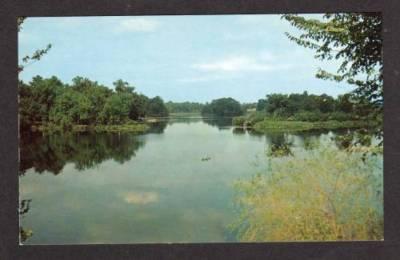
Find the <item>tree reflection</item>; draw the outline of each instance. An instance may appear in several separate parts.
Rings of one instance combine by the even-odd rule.
[[[195,123],[200,122],[202,121],[202,117],[188,116],[184,117],[183,115],[182,117],[176,116],[172,116],[174,117],[170,117],[168,121],[168,124],[171,125],[175,123],[180,123],[191,124]]]
[[[122,164],[133,157],[138,149],[144,145],[144,141],[141,137],[126,133],[68,133],[45,135],[38,133],[30,133],[21,136],[20,141],[20,159],[19,172],[21,176],[29,169],[33,168],[36,172],[41,173],[48,171],[56,175],[59,174],[67,163],[74,163],[76,169],[81,170],[89,169],[108,159],[112,159]]]
[[[150,129],[146,132],[149,133],[154,133],[159,134],[163,133],[166,127],[167,127],[168,122],[167,120],[163,120],[161,121],[155,122],[150,124]]]
[[[203,122],[207,124],[219,128],[217,129],[222,129],[233,126],[232,125],[232,118],[230,117],[212,117],[208,118],[203,118]]]
[[[284,156],[293,155],[291,148],[293,145],[293,143],[289,138],[287,134],[280,132],[271,132],[266,135],[266,141],[269,146],[267,153],[268,156],[277,157]]]
[[[236,135],[242,135],[246,134],[246,130],[242,128],[234,128],[232,131],[233,134]]]
[[[312,150],[317,148],[320,146],[321,140],[320,141],[321,134],[326,134],[330,132],[328,131],[305,131],[296,136],[302,141],[302,147],[306,150]]]
[[[32,200],[30,199],[25,199],[20,201],[19,210],[18,209],[20,217],[23,217],[30,209],[30,204]],[[20,227],[20,241],[23,242],[24,242],[33,235],[33,231],[30,229],[25,228],[21,226]]]

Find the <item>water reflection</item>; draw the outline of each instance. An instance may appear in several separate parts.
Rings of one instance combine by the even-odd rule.
[[[130,204],[145,205],[151,203],[157,202],[159,200],[159,196],[158,193],[154,192],[128,192],[123,194],[123,199],[126,203]]]
[[[327,131],[292,133],[258,133],[248,129],[234,129],[229,118],[173,118],[152,124],[148,134],[138,136],[130,134],[103,134],[97,133],[75,134],[70,133],[46,135],[36,134],[21,137],[21,155],[20,174],[23,175],[29,169],[33,172],[42,173],[47,171],[56,174],[65,172],[61,178],[48,175],[28,174],[20,178],[20,189],[21,199],[32,199],[36,210],[29,211],[29,202],[25,202],[20,211],[27,216],[22,218],[20,231],[21,239],[25,239],[27,244],[103,242],[116,243],[156,242],[212,242],[235,241],[235,236],[225,228],[234,217],[232,207],[232,181],[248,176],[268,165],[268,159],[264,152],[267,148],[272,154],[283,150],[285,154],[295,153],[303,147],[313,149],[315,141],[328,140],[335,136],[334,132]],[[94,167],[101,163],[94,174],[68,174]],[[36,234],[30,238],[33,229]],[[68,167],[62,170],[68,162]],[[114,161],[121,163],[117,166]],[[136,156],[140,148],[140,155]]]
[[[217,127],[219,129],[223,129],[228,128],[232,126],[232,117],[212,117],[208,118],[202,118],[203,122],[209,125]]]
[[[31,199],[24,199],[20,201],[19,208],[18,212],[20,217],[24,217],[29,211],[30,209]],[[23,242],[24,242],[33,235],[33,231],[31,229],[20,226],[20,231],[19,229],[20,235],[20,241]]]
[[[234,128],[232,131],[233,134],[236,135],[244,135],[246,134],[246,130],[242,128]]]
[[[184,123],[189,125],[194,123],[201,122],[203,120],[202,117],[198,116],[189,116],[185,117],[173,116],[175,117],[170,117],[168,120],[168,124],[171,125],[175,123]]]
[[[69,133],[45,135],[35,133],[31,133],[21,136],[20,143],[20,158],[19,171],[20,175],[25,174],[26,170],[33,168],[35,172],[42,173],[47,171],[56,175],[59,174],[67,163],[74,163],[76,170],[83,170],[91,168],[106,160],[111,159],[122,164],[135,156],[137,150],[144,145],[144,139],[129,133]]]
[[[162,120],[150,124],[150,128],[147,132],[147,133],[151,133],[162,134],[167,126],[168,124],[168,120]]]
[[[292,148],[294,144],[293,140],[293,136],[286,133],[278,132],[271,132],[266,135],[266,141],[269,146],[269,150],[267,151],[267,155],[270,156],[274,157],[283,156],[293,155],[291,148]]]

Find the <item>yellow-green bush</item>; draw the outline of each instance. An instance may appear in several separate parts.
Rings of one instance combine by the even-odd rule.
[[[308,240],[312,241],[341,240],[376,240],[383,239],[383,184],[382,155],[370,156],[363,162],[362,157],[365,152],[348,152],[331,147],[322,147],[315,150],[298,152],[292,157],[271,159],[269,169],[264,173],[257,174],[249,180],[242,180],[235,183],[238,191],[237,201],[240,211],[240,216],[232,226],[240,241],[285,241]]]

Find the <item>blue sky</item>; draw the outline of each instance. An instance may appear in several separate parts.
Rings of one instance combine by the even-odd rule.
[[[136,90],[151,97],[158,95],[166,101],[194,101],[203,102],[222,97],[232,97],[242,102],[254,102],[270,93],[301,93],[305,91],[316,94],[324,93],[335,96],[350,91],[351,87],[345,84],[326,81],[315,78],[315,73],[319,67],[330,70],[336,70],[338,63],[333,61],[323,62],[314,59],[313,52],[297,45],[287,39],[283,32],[298,34],[298,31],[278,15],[221,15],[205,16],[148,16],[29,18],[24,22],[22,30],[19,34],[19,58],[32,53],[39,48],[44,48],[49,42],[54,46],[40,61],[27,66],[20,75],[21,79],[28,82],[36,75],[47,77],[54,75],[68,83],[76,76],[82,76],[111,87],[115,80],[122,79],[135,86]]]

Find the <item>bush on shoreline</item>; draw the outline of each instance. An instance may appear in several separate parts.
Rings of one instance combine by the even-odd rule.
[[[257,174],[250,179],[238,181],[235,185],[237,192],[236,202],[240,211],[240,218],[230,226],[237,235],[239,240],[247,242],[262,241],[296,241],[300,240],[313,241],[358,240],[383,240],[383,180],[382,161],[379,156],[368,156],[368,160],[362,161],[363,152],[349,152],[330,147],[323,147],[311,152],[297,154],[289,160],[284,158],[276,158],[270,159],[270,167],[267,171]]]

